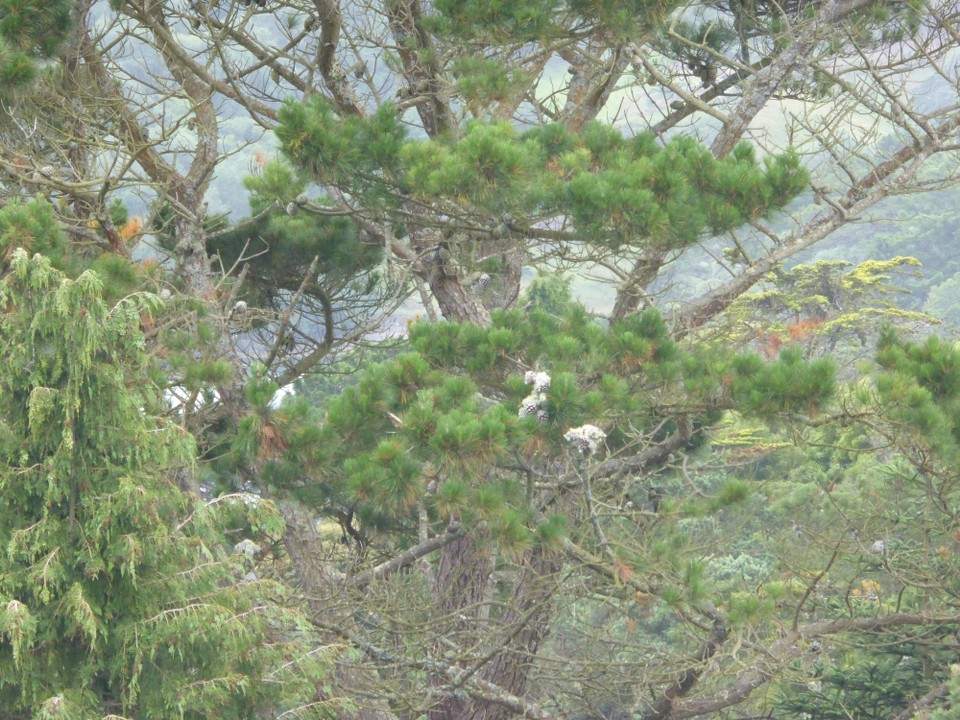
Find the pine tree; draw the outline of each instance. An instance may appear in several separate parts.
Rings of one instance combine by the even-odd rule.
[[[37,76],[43,62],[54,56],[69,36],[73,23],[74,4],[66,0],[9,0],[0,5],[0,98],[23,92]]]
[[[929,547],[907,553],[919,578],[903,598],[916,613],[844,613],[844,595],[888,557],[851,535],[880,529],[855,508],[870,501],[890,527],[900,510],[876,472],[842,493],[841,514],[827,483],[797,483],[778,496],[710,463],[710,433],[729,411],[801,431],[833,396],[829,363],[806,363],[797,347],[763,357],[704,345],[698,330],[781,264],[894,194],[951,181],[954,163],[921,170],[924,160],[955,149],[956,107],[933,108],[911,81],[912,68],[957,84],[947,43],[955,4],[866,2],[689,4],[641,0],[494,3],[403,0],[354,4],[289,0],[280,14],[271,3],[123,1],[78,18],[76,44],[2,123],[3,197],[47,195],[71,242],[43,244],[71,282],[90,284],[89,264],[103,277],[103,308],[130,307],[129,294],[154,289],[165,304],[138,318],[152,359],[122,354],[102,367],[150,365],[125,380],[143,396],[153,380],[181,397],[179,421],[196,434],[202,471],[276,499],[288,526],[276,548],[322,632],[320,647],[347,647],[332,681],[315,687],[315,705],[352,718],[495,718],[623,714],[683,718],[725,710],[807,657],[808,633],[872,632],[889,620],[937,626],[915,591],[932,576]],[[301,397],[277,408],[278,386],[312,371],[336,342],[352,343],[358,334],[330,335],[328,282],[351,284],[356,298],[386,277],[401,296],[410,284],[449,321],[411,330],[416,351],[372,370],[319,418]],[[525,266],[601,262],[618,277],[618,300],[609,319],[566,308],[553,315],[513,312]],[[235,224],[206,212],[213,182],[235,171],[223,162],[249,150],[237,115],[279,132],[289,158],[318,188],[280,166],[261,167],[252,216]],[[663,287],[665,275],[735,231],[739,256],[693,298]],[[799,98],[809,105],[783,135],[804,145],[804,157],[774,143],[741,143],[762,109]],[[767,501],[819,532],[814,543],[781,522],[748,538],[724,535]],[[715,554],[787,548],[781,568],[765,556],[742,562],[741,586],[720,582]],[[158,200],[141,228],[119,226],[118,188]],[[163,235],[154,269],[129,262],[130,243]],[[36,392],[38,442],[54,443],[51,427],[44,388]],[[103,446],[132,468],[166,477],[168,468],[135,464],[114,441]],[[92,460],[71,483],[116,478]],[[127,52],[150,59],[148,77],[131,72]],[[807,167],[816,167],[811,207],[804,202]],[[25,444],[31,418],[23,409],[15,445]],[[185,506],[174,504],[162,527],[179,526]],[[231,612],[245,602],[215,583]],[[343,543],[327,542],[331,520],[339,525]],[[710,119],[687,132],[682,122],[691,115]],[[165,579],[183,578],[173,555]],[[250,674],[249,693],[270,691]],[[776,217],[792,203],[794,223]],[[896,131],[878,143],[875,127]],[[231,664],[230,651],[207,661]],[[341,692],[354,702],[328,705]]]
[[[490,235],[503,245],[541,225],[564,221],[571,224],[570,240],[613,254],[627,246],[633,249],[654,248],[665,254],[693,244],[708,233],[718,234],[780,209],[803,189],[808,179],[795,154],[788,152],[759,162],[750,144],[741,144],[728,157],[717,160],[705,146],[688,137],[678,137],[661,146],[651,133],[628,139],[607,125],[594,120],[575,133],[562,123],[547,124],[521,134],[509,123],[470,122],[459,136],[424,141],[407,137],[398,109],[386,104],[370,119],[338,118],[329,103],[318,97],[305,104],[288,103],[281,112],[277,133],[289,157],[322,184],[337,186],[378,213],[415,229],[443,226],[445,216],[455,214],[458,224],[476,229],[462,234],[455,229],[433,250],[431,285],[446,318],[486,322],[486,312],[470,310],[455,294],[448,299],[436,286],[443,275],[457,282],[482,266],[472,249],[482,247],[483,235]],[[502,275],[505,269],[494,262],[491,269]]]
[[[582,563],[589,557],[638,591],[654,592],[678,607],[698,607],[707,602],[711,591],[699,575],[697,560],[674,557],[659,567],[655,589],[638,579],[641,566],[657,562],[622,536],[629,522],[646,522],[628,509],[618,520],[598,508],[620,507],[632,495],[639,513],[648,489],[643,476],[671,453],[692,453],[705,442],[705,434],[730,408],[764,418],[815,412],[833,396],[833,373],[829,361],[806,363],[789,349],[772,364],[756,356],[679,348],[655,311],[632,316],[606,330],[576,307],[560,318],[541,312],[495,311],[490,327],[451,323],[419,323],[409,329],[413,351],[368,370],[357,383],[326,404],[324,422],[318,426],[301,398],[274,409],[267,406],[275,388],[259,393],[258,412],[243,422],[243,453],[270,459],[263,468],[264,481],[292,493],[342,525],[345,540],[361,554],[368,545],[416,552],[418,536],[442,554],[427,576],[405,581],[382,597],[374,613],[399,619],[431,614],[427,628],[405,627],[397,637],[376,627],[354,631],[385,654],[403,655],[408,644],[429,649],[433,638],[443,637],[446,662],[457,665],[476,653],[498,658],[480,671],[478,677],[519,698],[530,685],[530,666],[548,635],[565,558],[575,546]],[[468,698],[453,694],[424,705],[432,717],[508,717],[507,712],[467,689]],[[732,480],[717,490],[708,507],[716,511],[742,501],[751,490]],[[442,677],[428,675],[407,691],[414,697],[443,687]],[[666,542],[674,528],[670,523],[647,531]],[[488,572],[493,561],[508,579],[495,582]],[[503,598],[503,607],[488,607],[490,593]],[[331,611],[330,625],[349,626]],[[450,597],[451,585],[462,595]]]

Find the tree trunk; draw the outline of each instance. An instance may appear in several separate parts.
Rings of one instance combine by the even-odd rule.
[[[488,310],[476,295],[465,288],[461,278],[454,274],[445,274],[441,268],[427,281],[445,319],[456,322],[470,322],[478,325],[485,326],[490,324],[490,315]]]
[[[647,248],[637,261],[627,280],[618,287],[614,308],[610,318],[612,323],[621,320],[627,315],[637,310],[645,296],[646,290],[650,283],[654,281],[659,273],[667,254],[666,248]]]
[[[869,5],[871,0],[830,0],[820,8],[816,18],[806,24],[803,30],[776,58],[773,63],[759,71],[744,85],[741,100],[735,112],[718,134],[710,148],[716,158],[726,157],[743,137],[749,126],[792,71],[806,59],[823,35],[822,28],[834,24]]]
[[[437,624],[437,632],[443,632],[447,651],[451,641],[455,642],[462,656],[460,664],[466,672],[475,671],[487,682],[516,697],[522,697],[527,688],[531,668],[541,645],[548,633],[556,589],[556,575],[563,563],[558,553],[539,547],[527,552],[520,562],[521,572],[499,624],[502,629],[499,633],[473,632],[475,625],[493,623],[487,616],[492,566],[490,554],[472,536],[465,536],[444,549],[437,572],[437,607],[450,622]],[[449,690],[445,678],[433,679],[432,686],[446,696],[429,712],[429,720],[506,720],[513,712],[501,705],[470,698],[464,693]],[[472,656],[481,655],[479,662],[475,657],[467,658],[468,651]]]
[[[486,294],[483,302],[488,309],[508,309],[514,305],[519,295],[522,276],[524,253],[519,249],[515,248],[501,253],[501,272],[495,283],[495,292]]]
[[[503,619],[503,634],[494,640],[502,647],[482,673],[484,679],[513,695],[522,698],[527,688],[531,668],[541,645],[549,631],[554,599],[557,591],[556,576],[562,566],[560,555],[541,547],[535,547],[523,560],[523,573],[511,596],[508,609]],[[503,706],[474,700],[463,718],[470,720],[505,720],[514,713]]]
[[[564,124],[572,131],[579,132],[589,122],[596,118],[616,88],[619,81],[630,62],[630,53],[620,45],[611,49],[611,56],[604,62],[598,65],[595,58],[588,53],[572,50],[561,51],[560,55],[570,63],[570,69],[573,74],[562,115]]]
[[[437,60],[433,38],[421,28],[422,10],[419,0],[394,0],[386,4],[390,28],[396,43],[396,50],[402,63],[404,75],[408,85],[403,91],[407,97],[424,98],[415,105],[425,131],[430,138],[456,129],[456,121],[449,105],[445,98],[441,70]]]
[[[477,639],[473,631],[481,618],[488,598],[491,578],[492,558],[488,550],[482,546],[482,531],[476,529],[459,538],[442,549],[435,579],[435,604],[439,617],[435,629],[447,645],[439,649],[441,654],[451,643],[464,652],[475,644]],[[465,717],[469,703],[466,694],[450,693],[428,713],[429,720],[460,720]],[[431,685],[442,692],[446,685],[445,678],[436,677],[431,680]]]

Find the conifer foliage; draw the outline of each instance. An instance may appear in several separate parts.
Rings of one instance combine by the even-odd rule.
[[[606,459],[631,457],[642,446],[688,424],[682,446],[693,447],[702,431],[734,407],[747,414],[814,413],[831,399],[835,385],[830,361],[805,362],[793,351],[770,363],[753,354],[736,355],[723,351],[681,350],[669,336],[666,326],[655,310],[633,316],[605,331],[579,307],[559,319],[543,313],[497,312],[490,328],[451,323],[413,325],[410,337],[415,351],[368,371],[362,381],[329,404],[324,428],[327,451],[335,453],[318,473],[341,503],[357,506],[359,519],[376,526],[405,517],[423,496],[424,462],[439,482],[429,498],[444,515],[473,516],[493,497],[490,472],[501,464],[509,466],[518,452],[533,466],[557,468],[556,462],[577,460],[579,449],[565,436],[573,429],[592,425],[602,430],[604,444],[593,448],[600,475]],[[496,512],[481,513],[501,540],[514,537],[522,544],[534,541],[533,531],[521,530],[522,523],[536,516],[536,501],[529,496],[511,512],[501,504],[508,493],[497,502]],[[516,498],[525,498],[521,487],[515,487]],[[524,370],[542,365],[546,371]]]
[[[649,132],[627,139],[611,126],[594,120],[577,134],[556,122],[521,134],[510,123],[468,123],[460,138],[420,141],[408,138],[395,108],[387,103],[370,119],[340,119],[319,95],[302,104],[289,102],[281,112],[278,133],[285,151],[321,183],[335,185],[383,210],[404,218],[401,200],[408,196],[439,212],[453,214],[485,228],[505,217],[526,225],[568,215],[582,240],[616,248],[626,243],[681,247],[694,242],[704,234],[723,232],[780,208],[802,190],[808,178],[795,154],[787,153],[758,162],[750,144],[741,143],[729,157],[719,161],[694,138],[680,136],[661,146]]]
[[[695,608],[712,601],[697,560],[653,546],[684,542],[677,528],[685,515],[741,503],[751,489],[735,482],[720,489],[702,508],[677,506],[657,522],[646,507],[651,472],[672,452],[692,453],[704,445],[706,433],[730,409],[765,418],[816,412],[834,396],[833,368],[828,361],[805,362],[793,351],[770,363],[755,355],[679,346],[656,311],[634,314],[606,330],[578,306],[559,317],[542,312],[496,311],[488,328],[464,323],[417,323],[410,328],[411,352],[367,370],[358,383],[327,403],[321,424],[297,398],[275,409],[267,406],[276,386],[249,395],[255,410],[242,423],[242,452],[263,462],[262,480],[294,495],[343,527],[345,541],[358,552],[416,552],[419,537],[429,547],[445,546],[437,563],[377,589],[372,622],[348,637],[359,646],[369,643],[392,662],[408,653],[426,653],[442,637],[444,662],[455,669],[475,655],[499,657],[478,674],[504,691],[523,698],[539,648],[556,620],[558,583],[566,576],[568,597],[610,592],[610,575],[635,591],[652,592],[673,608]],[[404,686],[382,700],[418,703],[434,717],[510,717],[481,695],[469,701],[437,688],[444,675],[405,675]],[[557,691],[555,710],[559,713],[576,705],[565,689]],[[326,622],[339,628],[353,624],[331,607]],[[458,583],[460,595],[451,598],[448,584]],[[593,557],[593,571],[576,567]],[[564,554],[574,563],[562,572]],[[377,619],[390,616],[391,631]],[[426,627],[414,619],[430,615]],[[647,537],[633,537],[641,526]]]
[[[38,74],[42,61],[51,57],[67,39],[72,26],[72,15],[74,4],[66,0],[4,0],[0,5],[0,97],[23,90]]]
[[[13,240],[31,241],[23,224],[19,233],[3,234],[0,285],[0,475],[0,700],[6,717],[83,718],[110,716],[153,718],[253,717],[266,704],[283,707],[275,689],[298,687],[290,673],[275,675],[282,684],[261,682],[292,649],[296,628],[272,600],[276,591],[258,582],[237,585],[241,566],[223,546],[224,515],[181,493],[175,473],[191,472],[193,439],[163,416],[163,397],[148,378],[144,338],[139,325],[158,306],[156,297],[136,293],[111,306],[104,301],[102,279],[91,270],[71,279],[52,267],[49,258],[9,246]],[[240,526],[278,527],[265,503],[248,506],[238,500],[222,504],[236,516],[249,516]],[[13,207],[0,212],[0,227],[8,227],[26,211]],[[285,636],[266,652],[265,637],[285,627]]]

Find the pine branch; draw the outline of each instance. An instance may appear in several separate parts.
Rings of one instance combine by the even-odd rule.
[[[817,16],[807,23],[800,32],[771,64],[759,71],[745,84],[741,101],[732,117],[725,124],[711,146],[711,151],[718,159],[727,156],[743,136],[750,124],[765,106],[787,76],[806,59],[822,36],[823,29],[872,4],[873,0],[830,0],[817,11]]]
[[[948,696],[950,691],[949,683],[941,683],[919,698],[911,704],[892,720],[909,720],[914,717],[919,713],[933,707],[940,699]],[[926,712],[922,717],[927,717]]]
[[[960,127],[960,109],[955,109],[953,114],[938,125],[935,133],[919,145],[905,145],[891,158],[878,165],[859,179],[834,206],[824,210],[785,240],[782,245],[734,278],[687,304],[673,316],[677,337],[682,337],[705,324],[728,308],[734,301],[782,262],[825,238],[882,200],[898,191],[915,177],[927,159],[948,149],[949,139]]]
[[[395,557],[375,567],[357,574],[348,580],[348,585],[355,589],[363,589],[373,582],[387,579],[393,574],[410,566],[421,558],[443,547],[464,534],[462,526],[458,524],[450,524],[443,534],[435,536],[412,547]]]
[[[316,618],[311,621],[318,628],[331,633],[345,640],[372,659],[380,663],[411,668],[421,670],[446,679],[448,687],[454,690],[461,689],[475,699],[503,707],[515,713],[520,717],[535,720],[561,720],[556,716],[549,713],[536,704],[507,692],[497,685],[474,674],[467,676],[463,669],[431,658],[417,659],[397,655],[364,640],[338,626],[332,626]]]

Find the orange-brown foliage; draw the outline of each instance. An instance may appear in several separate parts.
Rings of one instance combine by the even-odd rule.
[[[614,561],[614,567],[618,577],[623,582],[628,582],[632,580],[634,576],[634,572],[631,566],[617,557]]]
[[[787,330],[790,336],[791,340],[796,342],[804,340],[813,332],[823,325],[823,320],[819,318],[806,318],[787,325]]]
[[[274,459],[280,456],[287,449],[288,444],[275,427],[266,422],[259,433],[260,445],[260,449],[258,455],[258,459]]]
[[[141,218],[134,216],[127,221],[119,231],[120,236],[122,237],[124,241],[129,241],[143,229]]]
[[[758,339],[760,342],[760,350],[766,358],[771,359],[777,356],[783,344],[782,339],[778,333],[769,333],[763,330],[758,330]]]

